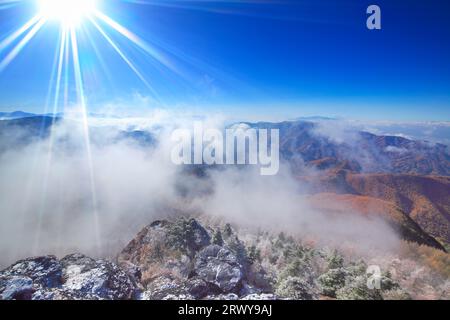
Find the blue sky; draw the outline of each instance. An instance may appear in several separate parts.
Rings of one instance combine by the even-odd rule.
[[[93,112],[100,110],[106,105],[124,105],[131,110],[162,107],[170,109],[191,109],[197,112],[221,112],[246,115],[271,115],[289,117],[317,115],[364,119],[419,120],[450,121],[450,3],[444,0],[416,1],[308,0],[282,1],[146,1],[150,4],[137,4],[132,1],[104,0],[101,6],[102,12],[132,31],[155,49],[171,67],[166,67],[121,36],[104,26],[111,38],[151,85],[152,91],[136,75],[92,25],[84,22],[78,33],[83,79],[89,110]],[[57,23],[47,23],[9,66],[0,75],[0,109],[10,111],[19,109],[34,112],[43,112],[49,88],[49,82],[58,42],[59,32]],[[0,41],[32,17],[37,9],[32,0],[24,1],[8,9],[0,10]],[[382,11],[382,31],[369,31],[366,27],[366,8],[371,4],[378,4]],[[68,78],[70,91],[74,90],[73,76]],[[7,54],[7,50],[0,53],[0,61]]]

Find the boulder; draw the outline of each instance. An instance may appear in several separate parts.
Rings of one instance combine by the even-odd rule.
[[[0,279],[0,291],[2,292],[0,295],[0,300],[29,300],[34,292],[32,279],[28,277],[18,276],[13,276],[9,278],[4,278]]]
[[[185,295],[186,293],[181,282],[177,279],[175,279],[169,276],[162,276],[155,279],[147,286],[147,290],[143,292],[141,296],[141,300],[164,300],[169,296],[173,297],[174,296]]]
[[[216,245],[210,245],[199,252],[196,257],[195,264],[195,273],[202,279],[209,283],[217,286],[222,292],[226,293],[235,292],[239,287],[243,278],[244,273],[243,272],[242,267],[238,262],[238,260],[234,254],[227,248]]]
[[[104,299],[112,299],[116,300],[131,299],[135,292],[135,288],[133,282],[125,272],[115,264],[105,260],[95,260],[79,254],[76,254],[68,256],[61,260],[64,267],[63,275],[64,279],[63,289],[71,292],[75,292],[82,297],[88,297]]]
[[[52,256],[37,257],[19,261],[8,268],[0,272],[0,298],[6,300],[30,299],[37,300],[60,300],[75,299],[84,300],[121,299],[130,299],[134,297],[136,287],[130,277],[114,263],[103,260],[95,260],[80,254],[72,254],[59,261],[56,257]]]
[[[27,277],[31,279],[35,285],[39,285],[50,288],[59,286],[62,282],[62,265],[55,256],[42,256],[18,261],[14,264],[1,272],[0,274],[6,277],[20,276],[21,277]]]

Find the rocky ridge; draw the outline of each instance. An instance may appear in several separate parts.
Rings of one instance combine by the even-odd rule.
[[[120,300],[134,298],[136,291],[136,285],[127,273],[126,273],[114,263],[104,260],[95,260],[80,254],[71,254],[60,260],[53,256],[36,257],[19,261],[0,273],[0,298],[4,300],[31,300],[100,300],[109,299]]]
[[[398,274],[395,278],[389,270],[380,275],[381,289],[371,290],[366,286],[369,276],[366,271],[369,265],[361,259],[350,259],[339,252],[328,248],[314,248],[282,233],[276,236],[261,231],[249,241],[240,239],[241,235],[230,225],[206,229],[196,219],[179,218],[172,221],[156,221],[143,229],[118,255],[114,262],[101,259],[96,260],[80,254],[73,254],[60,259],[53,256],[36,257],[19,261],[0,272],[0,300],[201,300],[264,300],[287,299],[303,300],[324,299],[406,299],[423,297],[414,295],[417,283],[423,288],[425,282],[427,290],[423,296],[441,299],[450,299],[450,280],[433,276],[426,268],[416,283],[409,278]],[[395,270],[417,270],[417,266],[395,260]],[[446,253],[427,247],[443,256],[448,259]]]

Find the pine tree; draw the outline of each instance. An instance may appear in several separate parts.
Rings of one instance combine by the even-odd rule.
[[[233,233],[233,231],[231,225],[227,223],[225,226],[224,231],[224,236],[227,238],[231,237]]]
[[[214,234],[213,236],[212,243],[219,246],[223,246],[224,243],[221,231],[218,229]]]

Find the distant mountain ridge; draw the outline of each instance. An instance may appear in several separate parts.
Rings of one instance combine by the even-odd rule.
[[[5,120],[0,121],[0,153],[10,148],[27,145],[38,139],[44,139],[49,137],[51,128],[55,124],[60,123],[63,117],[57,116],[31,116],[21,118]],[[113,142],[118,142],[126,140],[135,142],[142,147],[153,147],[157,145],[156,139],[150,132],[138,130],[130,130],[126,131],[118,130],[113,138]],[[102,130],[108,130],[111,128],[91,128],[91,141],[93,144],[100,143],[98,136],[102,137]]]
[[[245,124],[253,128],[280,129],[280,150],[281,156],[295,167],[307,166],[321,170],[340,169],[345,169],[355,173],[382,173],[432,175],[450,176],[450,154],[449,147],[443,144],[412,140],[400,136],[377,135],[367,132],[354,132],[350,138],[337,141],[332,137],[321,134],[319,124],[309,121],[288,121],[278,123],[262,122]],[[30,136],[44,136],[42,130],[46,131],[52,123],[53,116],[33,116],[28,113],[26,117],[4,120],[0,122],[0,137],[5,135],[4,129],[12,126],[25,128]],[[58,120],[63,117],[57,116]]]
[[[22,111],[14,111],[12,112],[0,112],[0,120],[7,120],[24,118],[37,116],[36,114],[24,112]]]
[[[364,212],[370,203],[371,212],[391,222],[398,229],[405,239],[441,249],[450,244],[450,158],[447,146],[412,140],[398,136],[378,135],[366,132],[357,132],[348,139],[337,140],[318,132],[318,124],[310,121],[288,121],[279,123],[244,123],[253,128],[280,129],[280,150],[282,158],[291,165],[295,176],[306,185],[315,198],[315,203],[329,206],[321,209],[338,212],[344,210],[338,205],[350,206],[359,212]],[[14,128],[21,128],[18,143],[26,144],[41,138],[48,137],[52,125],[60,121],[60,117],[35,116],[0,121],[0,153],[8,148],[17,147],[10,140],[18,138],[12,133]],[[133,130],[125,131],[117,130],[116,134],[111,136],[112,142],[129,141],[145,148],[150,148],[158,145],[158,137],[150,132]],[[101,143],[103,127],[92,127],[90,137],[93,144]]]
[[[62,118],[66,116],[66,112],[61,112],[53,113],[51,112],[42,114],[25,112],[23,111],[14,111],[12,112],[0,112],[0,121],[3,120],[16,120],[24,118],[37,117],[55,117]],[[97,117],[102,118],[100,117],[117,118],[109,115],[107,116],[103,114],[90,112],[87,114],[91,117]]]
[[[271,123],[266,122],[254,123],[245,123],[254,128],[280,129],[280,151],[283,158],[300,167],[304,165],[319,169],[344,168],[353,172],[364,173],[386,173],[432,175],[450,176],[450,155],[448,146],[441,144],[432,144],[425,141],[416,141],[397,136],[381,136],[366,132],[354,132],[351,141],[338,142],[329,137],[320,134],[317,123],[305,121],[295,121],[291,122]]]

